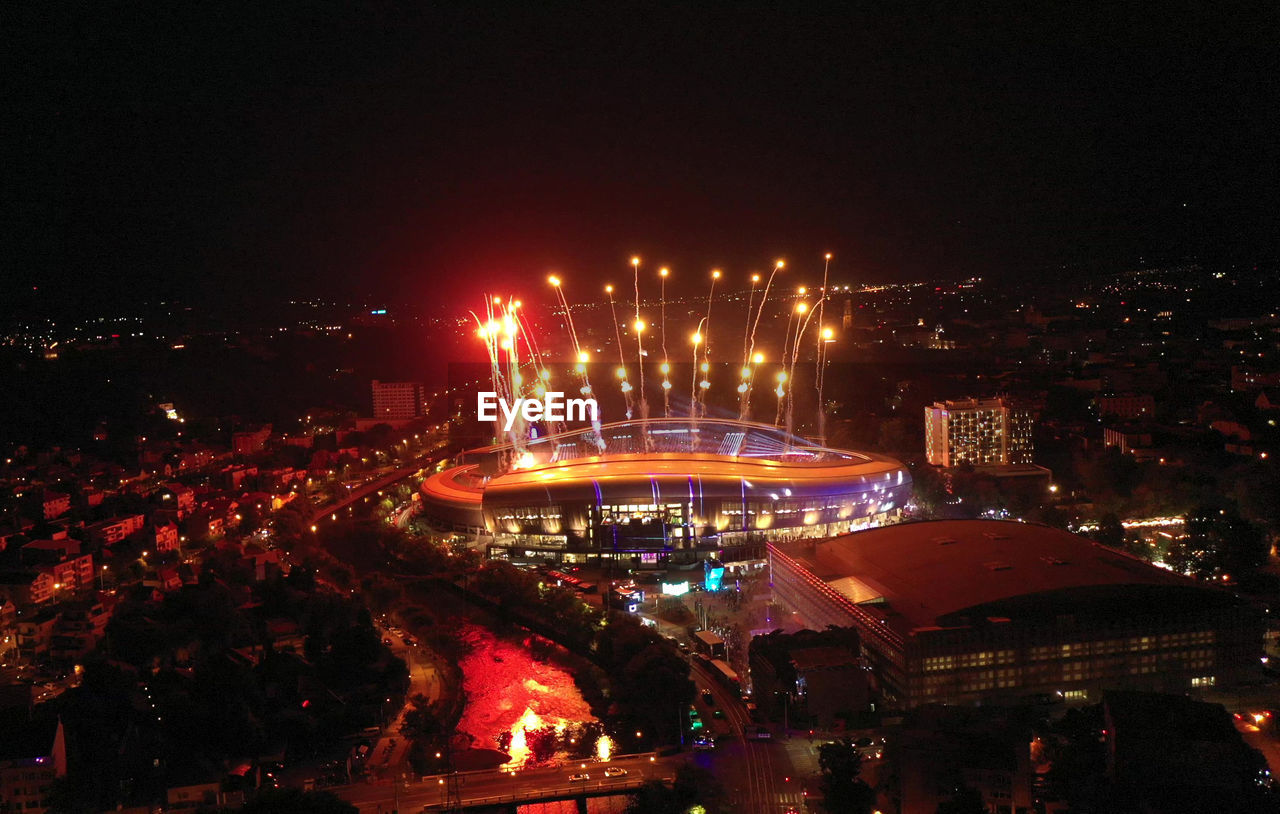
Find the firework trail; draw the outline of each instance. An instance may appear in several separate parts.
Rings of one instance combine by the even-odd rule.
[[[605,289],[609,301],[613,323],[615,328],[615,335],[619,356],[620,365],[617,371],[617,375],[620,380],[620,389],[624,396],[626,408],[625,412],[627,419],[633,418],[633,400],[631,394],[632,388],[627,378],[624,353],[620,332],[620,325],[617,319],[615,302],[613,296],[613,284],[606,284]]]
[[[785,262],[779,258],[766,283],[760,303],[750,329],[748,355],[754,355],[756,332],[761,315],[765,307],[772,281],[777,272],[785,267]],[[750,411],[751,386],[749,385],[746,391],[740,418],[745,421]]]
[[[803,321],[799,322],[796,336],[794,340],[788,377],[794,379],[794,369],[803,337],[811,320],[820,307],[824,298],[820,297],[815,307],[810,307],[801,302],[796,308],[800,313],[805,314]],[[793,427],[793,411],[795,390],[794,383],[787,396],[786,423],[786,428],[789,434]],[[821,343],[821,331],[819,331],[819,340]],[[819,353],[822,348],[819,344]]]
[[[713,269],[711,273],[711,283],[707,300],[707,311],[705,319],[705,325],[703,349],[703,359],[698,369],[705,375],[699,383],[698,409],[704,416],[706,411],[705,400],[710,385],[709,378],[709,351],[711,331],[711,316],[714,291],[716,283],[721,278],[721,270]]]
[[[590,382],[587,364],[589,360],[589,354],[581,348],[568,304],[562,286],[561,280],[555,275],[551,275],[547,280],[555,289],[562,307],[575,355],[575,371],[579,376],[582,382],[580,393],[587,398],[593,398],[593,390]],[[601,431],[601,421],[598,410],[591,421],[593,434],[591,439],[601,452],[605,447]]]
[[[693,349],[692,359],[691,388],[690,417],[694,419],[698,418],[698,408],[699,404],[697,396],[698,382],[698,366],[699,348],[704,339],[702,331],[706,318],[704,317],[698,324],[697,328],[691,338]]]
[[[744,326],[743,357],[743,366],[747,365],[750,359],[749,339],[749,335],[751,328],[751,322],[752,310],[754,303],[754,291],[760,279],[760,275],[754,272],[751,276],[751,283],[748,304]]]
[[[642,421],[648,418],[648,408],[644,385],[644,362],[643,333],[646,327],[640,316],[639,269],[640,257],[632,257],[635,300],[635,318],[632,326],[636,333],[638,374],[639,379],[638,398],[639,415]],[[641,432],[646,449],[649,441],[647,429],[647,425],[642,425]]]
[[[803,308],[808,308],[802,303],[798,303],[788,311],[788,322],[784,337],[781,362],[782,368],[779,390],[783,390],[783,384],[790,378],[789,365],[792,344],[791,327],[795,319],[795,314]],[[778,392],[779,398],[778,410],[775,420],[775,425],[781,426],[783,410],[782,393]],[[802,286],[799,293],[803,294],[804,290]]]
[[[748,366],[751,359],[749,345],[749,335],[751,328],[752,311],[754,303],[754,291],[760,279],[759,273],[752,273],[749,297],[744,323],[742,373],[743,382],[738,386],[739,400],[739,420],[746,420],[746,403],[747,394],[751,386],[752,372]]]
[[[670,395],[671,385],[668,377],[670,370],[669,361],[665,339],[665,282],[670,273],[668,268],[664,267],[659,270],[660,282],[660,331],[662,355],[662,361],[660,369],[663,375],[662,383],[664,406],[664,417],[670,417]]]
[[[491,298],[486,297],[485,319],[481,319],[474,311],[470,312],[478,327],[478,335],[484,340],[490,363],[490,373],[494,391],[501,394],[514,404],[523,381],[519,368],[518,336],[520,332],[519,323],[508,308],[504,307],[502,299],[496,296]],[[523,453],[526,423],[518,416],[508,435],[512,445],[512,456],[517,459]]]
[[[520,300],[513,300],[511,304],[511,312],[515,318],[520,336],[524,338],[525,345],[529,354],[529,364],[535,377],[533,392],[538,398],[545,398],[551,378],[551,372],[543,362],[536,338],[536,333],[531,329]],[[547,431],[553,434],[567,428],[563,423],[558,424],[547,421]]]
[[[828,252],[824,258],[824,272],[820,298],[818,306],[819,310],[815,367],[815,383],[817,395],[818,440],[820,444],[825,444],[825,407],[823,399],[823,379],[825,372],[824,364],[826,337],[826,330],[824,325],[825,303],[827,296],[829,266],[833,255]]]

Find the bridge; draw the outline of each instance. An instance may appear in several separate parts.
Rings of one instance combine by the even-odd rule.
[[[623,797],[650,781],[673,782],[676,767],[683,758],[679,755],[663,757],[651,753],[616,757],[607,762],[570,762],[556,766],[516,770],[490,770],[426,776],[421,779],[364,785],[356,784],[328,790],[359,808],[362,814],[389,814],[393,812],[440,812],[483,808],[516,810],[521,804],[575,800],[579,812],[586,813],[586,799],[613,796]],[[606,768],[621,773],[611,777],[603,775]],[[577,776],[586,776],[585,780],[572,780]]]

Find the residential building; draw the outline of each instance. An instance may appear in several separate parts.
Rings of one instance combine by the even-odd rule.
[[[4,595],[17,606],[23,608],[44,603],[53,599],[55,591],[55,580],[51,572],[39,569],[18,567],[16,568],[0,570],[0,595]]]
[[[1155,408],[1154,397],[1150,394],[1123,393],[1098,396],[1097,401],[1099,413],[1103,418],[1117,418],[1127,420],[1150,419],[1154,414]]]
[[[0,811],[28,814],[43,814],[51,810],[49,797],[54,781],[66,775],[67,764],[65,738],[61,719],[50,722],[14,721],[7,722],[4,738],[0,738]]]
[[[1032,738],[1027,727],[1007,718],[1007,711],[1002,708],[931,706],[911,715],[895,736],[889,759],[891,767],[889,791],[900,814],[935,814],[940,805],[952,799],[959,788],[968,787],[980,794],[988,811],[998,814],[1027,814],[1033,810],[1033,769],[1028,741]]]
[[[408,419],[423,415],[424,389],[423,384],[416,382],[384,382],[374,379],[371,384],[373,417],[377,419]]]
[[[30,663],[49,655],[57,626],[62,612],[52,608],[46,608],[36,614],[26,616],[19,620],[17,625],[18,647],[21,657]]]
[[[154,549],[158,552],[176,551],[180,546],[180,536],[178,526],[172,522],[156,524],[153,529],[154,535]]]
[[[85,530],[91,542],[101,545],[113,545],[142,530],[145,524],[145,516],[141,514],[132,514],[107,519],[86,526]]]
[[[195,508],[195,493],[191,488],[176,482],[166,482],[158,489],[153,497],[162,508],[176,510],[176,516],[178,520],[185,519]]]
[[[1141,460],[1149,459],[1155,455],[1152,432],[1149,427],[1141,426],[1117,426],[1103,428],[1104,448],[1116,448],[1121,454],[1133,455]]]
[[[863,667],[861,660],[847,647],[820,646],[793,650],[791,656],[796,678],[795,690],[806,710],[819,727],[829,730],[837,719],[861,712],[868,707],[869,699],[868,673]]]
[[[1003,398],[937,402],[925,409],[927,462],[936,466],[950,467],[965,463],[976,465],[1032,464],[1035,412],[1029,407],[1015,404]]]
[[[74,591],[91,586],[94,578],[93,558],[89,553],[81,553],[80,542],[69,538],[49,540],[36,540],[24,545],[20,552],[20,564],[27,567],[36,567],[51,574],[56,584],[55,587]]]
[[[69,494],[44,489],[42,503],[44,520],[52,520],[69,511],[71,507],[71,499]]]
[[[1261,371],[1238,365],[1233,365],[1231,369],[1231,389],[1236,392],[1248,392],[1266,389],[1280,388],[1280,371]]]
[[[272,424],[267,424],[255,428],[251,430],[236,432],[232,434],[232,450],[237,455],[250,455],[263,450],[272,433]]]

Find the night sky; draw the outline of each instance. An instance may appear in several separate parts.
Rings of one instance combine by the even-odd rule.
[[[726,12],[615,4],[533,7],[344,3],[274,4],[30,4],[5,10],[5,264],[11,304],[56,307],[178,298],[469,296],[484,287],[534,288],[553,267],[572,281],[624,275],[632,252],[700,282],[713,264],[740,275],[781,255],[811,265],[833,250],[842,274],[873,280],[1036,274],[1066,264],[1072,271],[1183,260],[1251,262],[1280,255],[1280,14],[1275,4],[1186,12],[1166,3],[1087,14],[1026,4],[1006,13],[960,13],[941,3],[916,12],[854,12],[837,6]]]

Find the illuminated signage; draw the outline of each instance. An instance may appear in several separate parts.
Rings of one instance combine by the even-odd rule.
[[[669,596],[681,596],[689,593],[689,583],[687,580],[677,583],[669,583],[665,582],[661,583],[661,594]]]

